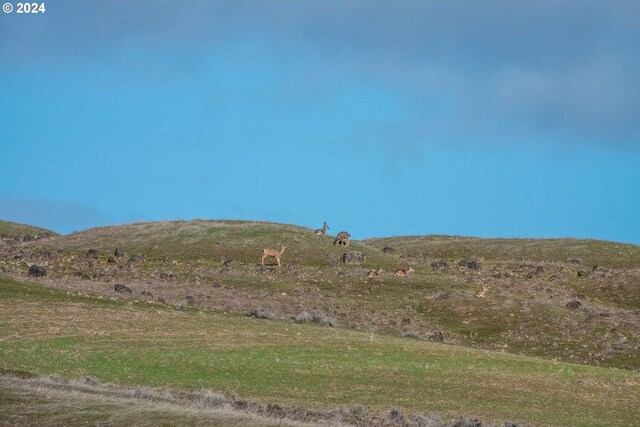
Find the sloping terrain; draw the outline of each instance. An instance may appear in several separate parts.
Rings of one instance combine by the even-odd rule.
[[[134,425],[272,425],[245,420],[250,415],[362,426],[477,426],[476,416],[488,427],[491,423],[512,427],[506,420],[537,426],[632,426],[640,416],[640,372],[610,369],[474,349],[343,328],[330,328],[284,320],[261,320],[231,312],[193,308],[178,311],[175,307],[72,295],[62,291],[0,277],[0,373],[45,376],[31,384],[0,374],[0,423],[20,425]],[[229,414],[228,423],[219,420],[220,416],[203,410],[226,407],[243,410],[245,414]],[[434,413],[448,420],[470,415],[469,422],[444,424]]]
[[[311,229],[289,225],[256,222],[195,220],[135,224],[97,228],[73,234],[28,242],[6,242],[0,249],[0,267],[13,278],[34,281],[78,294],[151,302],[182,307],[197,306],[245,313],[251,311],[273,318],[294,318],[316,311],[344,327],[573,362],[633,369],[640,369],[640,248],[632,245],[586,240],[480,239],[438,236],[390,238],[353,242],[349,248],[334,246],[332,237],[314,235]],[[287,245],[282,267],[274,266],[275,260],[269,259],[266,266],[259,266],[263,248]],[[344,252],[361,252],[366,259],[361,265],[341,262]],[[416,271],[404,277],[393,276],[393,270],[410,266]],[[33,263],[47,270],[44,276],[28,275]],[[376,278],[367,277],[367,271],[379,267],[385,271]],[[475,295],[486,286],[484,299]]]
[[[37,238],[44,238],[59,235],[56,233],[49,230],[34,226],[7,221],[0,220],[0,239],[20,241],[36,239]]]

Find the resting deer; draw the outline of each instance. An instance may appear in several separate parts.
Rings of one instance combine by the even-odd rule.
[[[409,269],[399,269],[394,272],[394,275],[399,276],[405,276],[415,271],[414,270],[412,267],[407,268]]]
[[[324,222],[323,225],[322,229],[316,229],[314,232],[314,234],[319,235],[326,235],[326,231],[331,228],[326,224],[328,223]]]
[[[367,273],[367,277],[372,278],[377,278],[384,270],[380,267],[379,267],[375,270],[371,270]]]
[[[486,293],[490,288],[484,285],[482,285],[483,289],[482,291],[478,291],[475,293],[475,297],[480,298],[485,298]]]
[[[335,245],[343,244],[345,247],[349,247],[350,241],[350,235],[347,231],[342,231],[337,234],[337,235],[333,243]]]
[[[263,251],[263,255],[261,259],[261,265],[264,265],[264,262],[267,257],[275,257],[277,261],[278,266],[282,265],[281,264],[281,257],[286,249],[287,249],[287,247],[283,245],[281,245],[280,249],[270,248],[264,248]]]

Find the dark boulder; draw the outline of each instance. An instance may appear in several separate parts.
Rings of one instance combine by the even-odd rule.
[[[384,253],[391,254],[395,252],[395,250],[391,247],[387,247],[389,246],[385,247],[384,246],[383,251]]]
[[[437,260],[431,263],[431,267],[435,270],[446,270],[448,267],[448,262],[445,260],[439,259],[441,260]]]
[[[575,310],[581,307],[581,302],[577,300],[572,300],[566,304],[566,306],[568,309]]]
[[[114,288],[116,292],[123,293],[132,293],[132,291],[130,288],[123,284],[116,284]]]
[[[479,270],[481,269],[481,265],[480,261],[472,259],[467,257],[463,257],[459,262],[458,265],[461,267],[465,267],[471,270]]]
[[[45,268],[34,264],[29,267],[28,274],[29,276],[38,277],[46,276],[47,272]]]
[[[347,251],[349,252],[344,252],[342,256],[342,262],[346,263],[347,264],[363,264],[367,261],[364,253],[357,251]]]
[[[86,254],[86,258],[97,259],[98,257],[98,251],[95,249],[89,249]]]

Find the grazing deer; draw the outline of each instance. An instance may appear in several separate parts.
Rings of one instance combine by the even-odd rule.
[[[483,289],[482,291],[478,291],[475,293],[475,297],[480,298],[485,298],[486,293],[490,288],[484,285],[482,285]]]
[[[412,267],[407,268],[409,269],[399,269],[394,272],[394,275],[399,276],[405,276],[415,271],[414,270]]]
[[[350,235],[347,231],[342,231],[337,234],[337,235],[333,243],[335,245],[343,244],[345,247],[349,247],[350,241]]]
[[[372,278],[377,278],[384,270],[380,267],[379,267],[375,270],[371,270],[367,273],[367,277]]]
[[[282,265],[281,264],[281,257],[286,249],[287,249],[287,247],[283,245],[281,245],[280,249],[270,248],[264,248],[263,251],[263,255],[261,259],[261,265],[264,265],[264,262],[267,257],[275,257],[277,261],[278,266]]]
[[[316,229],[314,232],[314,234],[319,235],[326,235],[326,231],[331,228],[326,224],[328,223],[324,222],[323,225],[322,229]]]

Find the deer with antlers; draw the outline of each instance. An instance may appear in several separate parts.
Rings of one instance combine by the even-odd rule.
[[[281,258],[284,252],[287,248],[286,246],[282,245],[281,245],[280,249],[270,248],[264,248],[263,251],[263,255],[261,259],[261,265],[264,265],[264,262],[267,257],[272,257],[276,258],[276,260],[279,267],[281,264]]]

